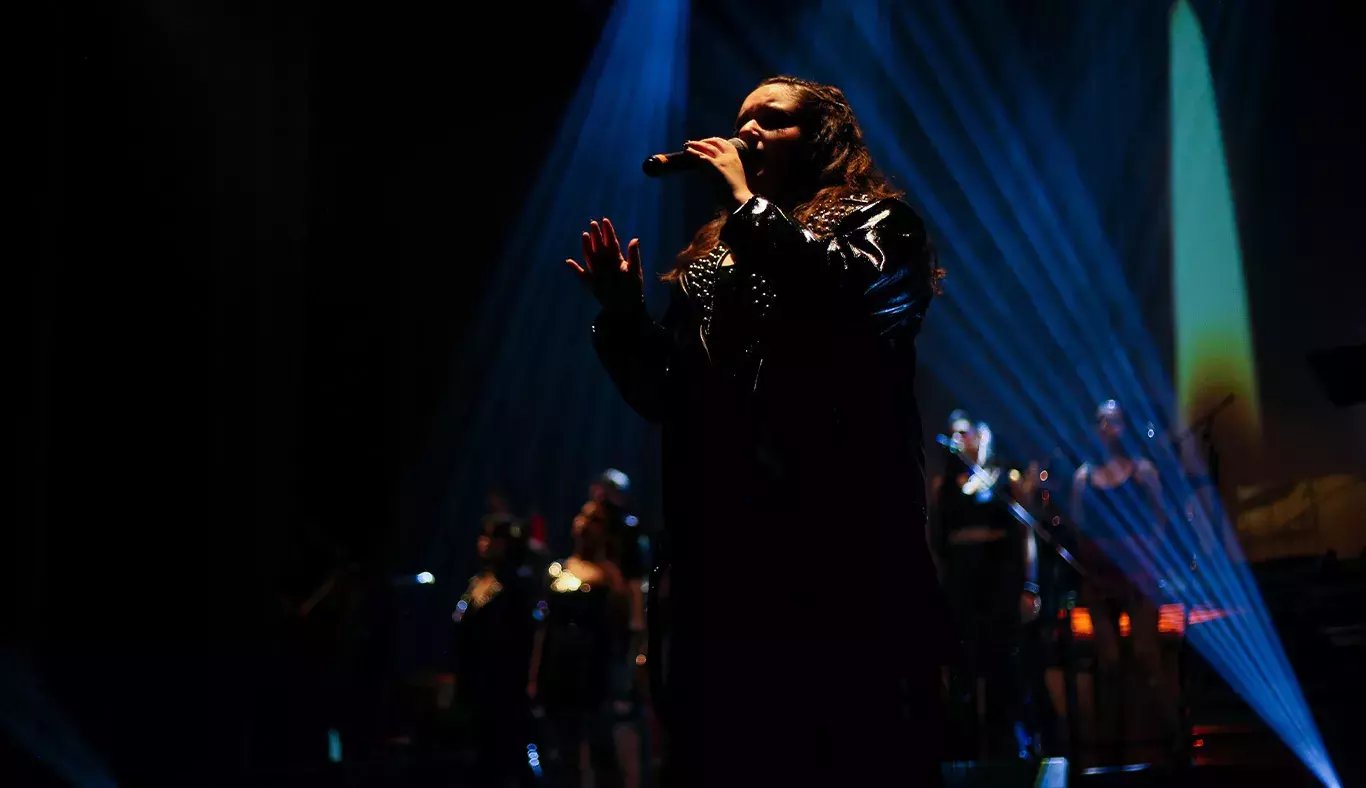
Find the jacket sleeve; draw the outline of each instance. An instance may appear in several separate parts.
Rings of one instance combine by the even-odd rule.
[[[839,223],[832,237],[821,240],[789,219],[780,209],[757,195],[730,215],[720,237],[734,252],[736,266],[749,267],[778,284],[795,276],[825,289],[858,297],[881,336],[916,335],[934,292],[934,258],[921,217],[907,204],[891,197],[856,209]]]
[[[653,422],[663,421],[667,408],[668,387],[675,358],[670,328],[676,320],[680,309],[679,294],[675,291],[672,295],[670,306],[661,324],[652,320],[643,308],[630,313],[601,312],[593,325],[593,345],[601,363],[626,402],[640,415]]]

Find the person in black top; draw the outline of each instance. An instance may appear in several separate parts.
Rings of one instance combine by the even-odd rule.
[[[541,617],[535,580],[525,566],[526,536],[524,524],[507,514],[494,514],[484,518],[477,543],[482,570],[472,577],[452,616],[456,626],[456,691],[459,704],[468,711],[476,754],[475,785],[500,787],[529,778],[527,752],[530,716],[527,689],[537,619]]]
[[[949,431],[956,451],[948,456],[944,474],[934,480],[938,527],[936,539],[961,650],[951,673],[950,690],[961,757],[996,758],[1028,757],[1034,726],[1027,720],[1025,700],[1032,684],[1022,673],[1021,650],[1027,645],[1022,628],[1036,619],[1040,607],[1035,536],[1032,530],[1013,517],[1008,506],[1013,500],[1028,501],[1030,476],[1000,463],[994,453],[992,432],[986,422],[975,422],[958,410],[949,417]]]
[[[607,524],[603,505],[589,500],[573,522],[574,552],[566,559],[551,563],[547,571],[546,614],[543,626],[538,632],[532,667],[537,679],[531,690],[555,730],[554,761],[561,785],[578,786],[582,773],[580,750],[586,743],[596,787],[613,788],[622,784],[622,772],[613,737],[614,718],[612,708],[623,650],[628,634],[630,597],[619,568],[607,558]]]
[[[1098,463],[1083,463],[1074,474],[1071,498],[1071,518],[1078,532],[1079,558],[1090,574],[1081,581],[1080,601],[1089,611],[1092,620],[1097,659],[1096,701],[1098,738],[1102,741],[1119,745],[1120,740],[1141,737],[1129,726],[1131,717],[1154,729],[1160,737],[1174,736],[1177,724],[1174,685],[1163,669],[1158,633],[1158,584],[1160,579],[1137,570],[1140,556],[1153,555],[1165,533],[1161,483],[1155,464],[1133,451],[1127,439],[1126,413],[1114,399],[1099,404],[1094,415],[1104,455]],[[1123,619],[1127,619],[1132,654],[1131,669],[1125,670],[1121,648]],[[1122,701],[1132,695],[1141,698],[1145,708],[1133,715]],[[1125,687],[1136,683],[1146,688],[1142,693],[1129,693]]]
[[[666,735],[669,779],[680,785],[806,784],[827,781],[872,785],[893,777],[931,785],[940,779],[932,738],[942,726],[937,716],[937,657],[906,619],[906,608],[934,606],[939,591],[925,538],[924,444],[914,393],[916,338],[940,276],[923,222],[874,165],[846,96],[837,88],[786,76],[767,79],[742,102],[733,131],[752,153],[744,160],[728,139],[708,137],[685,146],[724,202],[716,217],[701,228],[665,279],[672,288],[671,305],[659,323],[645,311],[639,240],[622,246],[610,221],[593,222],[582,237],[584,260],[566,262],[602,305],[592,336],[599,358],[628,405],[663,428],[664,531],[659,564],[668,570],[668,653],[649,657],[659,683],[652,690]],[[881,548],[868,558],[857,604],[844,595],[812,593],[808,583],[793,582],[828,553],[832,526],[857,521]]]
[[[589,486],[589,501],[597,503],[605,521],[607,537],[606,556],[621,572],[632,598],[632,633],[643,632],[645,621],[644,600],[641,584],[649,572],[651,559],[651,539],[639,520],[630,510],[630,479],[625,473],[609,467]]]
[[[589,501],[598,503],[606,521],[607,541],[606,556],[621,572],[630,600],[629,635],[623,639],[616,660],[613,688],[613,711],[620,725],[617,731],[617,739],[623,761],[634,760],[642,774],[649,771],[647,709],[648,689],[643,661],[647,655],[646,610],[647,576],[651,568],[652,540],[646,528],[630,509],[631,478],[616,468],[608,468],[589,487]]]

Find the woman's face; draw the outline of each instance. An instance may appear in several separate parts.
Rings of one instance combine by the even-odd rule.
[[[785,85],[775,84],[759,87],[744,100],[736,122],[736,135],[748,143],[753,155],[747,159],[746,169],[752,191],[771,197],[779,194],[790,184],[786,182],[793,174],[801,145],[802,134],[797,122],[797,98],[793,89]]]
[[[491,529],[487,529],[479,535],[477,542],[477,550],[479,558],[484,561],[497,561],[501,559],[505,548],[503,540],[495,537]]]
[[[1108,446],[1119,442],[1123,436],[1124,429],[1122,413],[1116,411],[1103,411],[1097,415],[1097,430],[1102,441]]]
[[[604,537],[601,504],[590,500],[582,507],[580,513],[573,519],[572,534],[586,548],[595,548],[601,544]]]
[[[960,445],[964,454],[976,461],[980,446],[980,436],[972,423],[966,420],[958,420],[953,423],[951,439]]]

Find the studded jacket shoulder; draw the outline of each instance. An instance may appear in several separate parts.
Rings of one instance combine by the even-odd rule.
[[[661,420],[667,416],[669,379],[687,367],[679,361],[688,344],[700,343],[709,359],[715,357],[708,345],[715,313],[717,281],[726,253],[733,253],[735,271],[747,289],[745,324],[752,328],[743,349],[742,375],[755,376],[763,364],[764,336],[773,330],[772,317],[786,308],[784,298],[798,283],[803,291],[823,294],[886,342],[913,340],[933,294],[933,263],[928,254],[924,224],[908,204],[894,198],[876,200],[857,196],[838,201],[799,224],[761,196],[752,199],[731,214],[721,232],[718,247],[691,264],[680,278],[667,313],[658,324],[642,311],[627,315],[602,314],[594,326],[594,345],[605,368],[629,404],[648,419]],[[801,319],[789,309],[783,320]]]

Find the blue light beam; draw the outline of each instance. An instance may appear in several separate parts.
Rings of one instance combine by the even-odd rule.
[[[414,546],[422,553],[411,560],[437,565],[463,554],[488,489],[503,486],[540,492],[539,503],[555,536],[565,531],[593,473],[608,465],[627,468],[648,487],[651,475],[639,471],[657,465],[655,434],[620,401],[595,358],[588,337],[596,306],[561,262],[579,254],[578,237],[591,220],[609,215],[624,238],[639,236],[647,275],[647,302],[656,313],[663,308],[664,293],[647,271],[664,269],[683,240],[677,228],[661,218],[679,214],[679,185],[645,180],[638,165],[648,154],[679,147],[686,98],[689,4],[684,0],[621,0],[612,9],[590,63],[561,123],[553,146],[493,272],[473,325],[475,339],[465,345],[451,381],[455,396],[437,424],[424,466],[410,477],[409,485],[437,485],[445,502],[436,516],[436,544]]]
[[[873,152],[925,213],[950,272],[947,295],[937,301],[920,347],[927,366],[975,412],[988,414],[1015,445],[1077,458],[1096,457],[1101,451],[1090,416],[1100,399],[1118,398],[1135,424],[1170,424],[1176,398],[1161,348],[1145,324],[1125,269],[1144,270],[1139,261],[1124,265],[1097,205],[1118,206],[1119,227],[1153,255],[1159,250],[1154,228],[1163,228],[1159,161],[1163,128],[1160,83],[1147,85],[1124,138],[1151,161],[1144,184],[1124,177],[1125,167],[1109,167],[1110,179],[1083,180],[1074,150],[1051,113],[1052,104],[1014,41],[996,25],[970,35],[961,5],[936,0],[907,6],[871,2],[827,3],[801,19],[800,52],[769,57],[783,42],[756,32],[756,45],[766,56],[843,87],[856,107]],[[1184,504],[1198,499],[1176,447],[1130,430],[1126,442],[1131,455],[1151,457],[1166,486],[1155,517],[1169,524],[1159,541],[1151,502],[1136,494],[1108,514],[1130,546],[1112,557],[1126,572],[1164,579],[1166,592],[1189,608],[1212,605],[1235,614],[1191,629],[1191,641],[1326,785],[1337,784],[1306,705],[1243,557],[1229,537],[1231,525],[1218,503],[1187,520]],[[1116,23],[1109,13],[1153,27],[1157,21],[1127,9],[1084,10],[1074,45],[1082,60],[1099,55],[1096,33]],[[1069,95],[1069,108],[1080,127],[1104,108]],[[1221,531],[1232,552],[1208,551],[1211,525]],[[996,72],[988,71],[986,51],[996,59]],[[1118,161],[1130,152],[1122,149],[1106,153]],[[1093,148],[1110,140],[1082,139]]]

